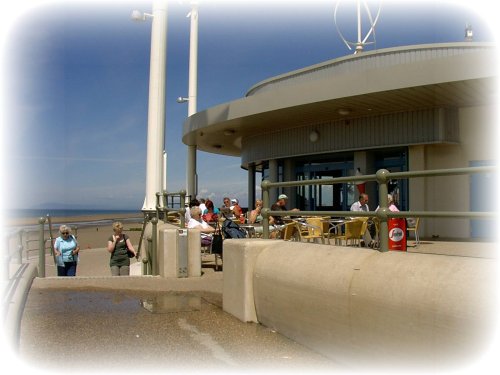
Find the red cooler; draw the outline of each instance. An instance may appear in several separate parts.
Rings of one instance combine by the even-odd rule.
[[[388,227],[389,237],[388,246],[389,250],[402,251],[407,251],[406,236],[406,222],[404,218],[392,218],[388,220]]]

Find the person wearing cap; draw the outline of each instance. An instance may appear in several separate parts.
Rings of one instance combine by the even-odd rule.
[[[276,203],[271,206],[271,210],[274,211],[287,211],[286,204],[288,200],[288,196],[284,194],[280,194]],[[283,216],[278,216],[274,217],[270,216],[270,223],[277,226],[282,226],[284,225]],[[296,207],[291,211],[299,211]]]

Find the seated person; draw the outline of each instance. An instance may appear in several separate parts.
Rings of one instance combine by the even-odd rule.
[[[233,216],[232,208],[231,210],[230,203],[231,203],[230,198],[226,197],[224,197],[223,200],[223,204],[220,208],[220,213],[226,218],[231,219],[235,218]]]
[[[234,198],[231,201],[231,207],[230,207],[232,211],[233,212],[234,218],[238,218],[240,221],[240,223],[244,223],[244,217],[242,208],[240,207],[238,199]]]
[[[210,200],[206,200],[205,205],[206,205],[206,209],[202,212],[202,219],[208,223],[215,222],[218,220],[220,213],[219,209],[214,207],[214,203]]]
[[[212,235],[216,230],[201,218],[201,212],[200,207],[196,206],[191,208],[191,218],[186,226],[191,229],[199,229],[201,233],[201,245],[206,246],[210,245],[212,241]]]
[[[390,194],[389,193],[387,198],[388,200],[388,209],[392,212],[399,212],[399,210],[396,205],[395,205],[393,196]],[[379,211],[377,210],[381,207],[379,206],[378,206],[375,211]]]
[[[256,204],[255,209],[251,211],[248,218],[248,222],[252,224],[258,223],[262,223],[263,217],[261,214],[261,212],[263,204],[262,200],[256,200]]]
[[[376,237],[376,227],[374,221],[368,218],[367,226],[367,230],[363,236],[362,246],[367,243],[369,247],[374,247],[376,242],[372,239]],[[358,201],[354,202],[351,206],[350,210],[357,212],[362,211],[366,211],[364,212],[370,211],[368,204],[369,199],[367,193],[361,193],[359,196]]]
[[[190,212],[191,208],[197,206],[199,206],[200,203],[199,202],[197,199],[193,199],[191,200],[190,200],[189,204],[186,208],[185,217],[185,222],[188,223],[191,217]]]
[[[276,203],[271,206],[271,211],[288,211],[287,207],[286,209],[286,204],[288,200],[288,197],[284,194],[280,194]],[[278,216],[278,215],[274,217],[273,216],[269,216],[269,224],[272,225],[275,231],[281,231],[285,226],[284,219],[283,221],[283,216]],[[290,211],[299,211],[299,209],[295,208]]]
[[[261,213],[262,208],[263,204],[262,200],[256,200],[256,204],[255,209],[250,212],[248,218],[248,223],[253,224],[261,224],[263,220],[263,217]],[[271,216],[270,218],[269,225],[269,229],[271,238],[275,238],[275,232],[276,228],[273,224],[274,220]],[[262,235],[263,231],[263,226],[259,225],[254,226],[254,230],[256,234]]]

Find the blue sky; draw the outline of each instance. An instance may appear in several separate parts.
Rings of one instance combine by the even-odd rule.
[[[79,2],[73,1],[21,2],[8,8],[12,17],[1,29],[2,90],[1,95],[3,208],[33,208],[50,205],[111,209],[142,209],[145,191],[146,144],[151,24],[131,22],[130,13],[135,9],[151,12],[151,1]],[[273,76],[352,53],[343,44],[333,22],[334,1],[201,1],[199,8],[199,43],[198,110],[243,97],[246,91],[257,82]],[[474,2],[475,10],[460,2],[424,2],[388,1],[382,3],[382,11],[376,30],[376,49],[424,43],[463,41],[465,24],[472,24],[476,41],[495,41],[495,33],[489,21],[491,2]],[[187,104],[176,104],[176,97],[187,96],[189,45],[189,2],[169,1],[168,16],[166,123],[166,147],[168,155],[167,187],[170,192],[185,188],[187,148],[181,141],[183,123],[187,115]],[[223,196],[238,197],[244,207],[247,202],[247,173],[240,168],[240,159],[198,152],[199,196],[212,198],[218,206]],[[339,23],[345,35],[355,35],[354,6],[344,0],[339,11]]]

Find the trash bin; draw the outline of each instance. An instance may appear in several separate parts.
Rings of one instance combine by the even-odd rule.
[[[402,251],[406,251],[407,249],[406,226],[406,222],[404,218],[392,218],[388,220],[388,229],[389,237],[388,246],[389,250]]]

